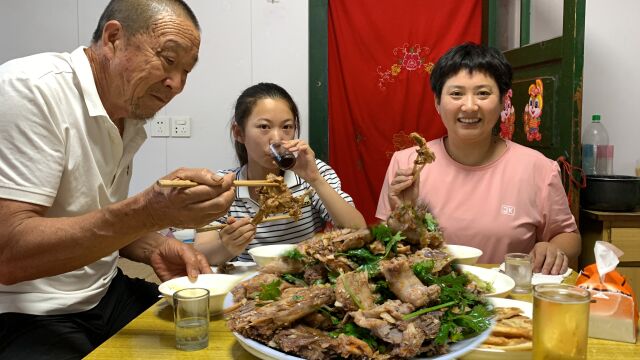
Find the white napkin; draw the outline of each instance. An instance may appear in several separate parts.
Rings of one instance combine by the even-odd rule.
[[[556,275],[547,275],[540,273],[533,273],[532,280],[532,285],[536,285],[542,283],[562,283],[562,281],[572,273],[572,269],[568,268],[564,274]],[[500,264],[499,268],[503,273],[505,270],[505,266],[504,262]]]

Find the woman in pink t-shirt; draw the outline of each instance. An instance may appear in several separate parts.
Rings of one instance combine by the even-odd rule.
[[[493,131],[502,110],[504,97],[511,86],[512,68],[498,49],[467,43],[451,49],[439,59],[431,74],[431,86],[434,93],[436,108],[447,130],[447,135],[427,143],[437,158],[414,177],[412,173],[416,153],[415,147],[396,152],[391,159],[380,196],[376,216],[384,221],[404,197],[426,204],[439,223],[447,243],[473,246],[482,249],[484,253],[479,261],[486,263],[501,263],[508,252],[525,252],[533,254],[534,272],[561,274],[571,265],[576,265],[581,246],[580,237],[563,188],[557,163],[534,150],[500,138]]]

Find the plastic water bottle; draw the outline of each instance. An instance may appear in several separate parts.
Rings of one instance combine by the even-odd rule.
[[[606,129],[600,121],[601,118],[599,114],[592,115],[592,122],[584,129],[582,143],[582,168],[586,175],[609,175],[613,173],[612,169],[613,165],[613,145],[609,145],[609,137]]]

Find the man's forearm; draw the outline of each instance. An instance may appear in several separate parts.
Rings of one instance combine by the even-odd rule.
[[[3,230],[0,235],[0,283],[9,284],[59,274],[77,269],[100,259],[127,245],[138,238],[158,228],[146,214],[144,198],[140,195],[86,214],[74,217],[47,218],[43,216],[46,208],[30,204],[5,200],[0,200],[0,225]]]
[[[151,232],[134,241],[120,250],[120,255],[128,259],[150,265],[150,257],[154,250],[160,247],[163,243],[169,239],[169,238],[156,232]]]

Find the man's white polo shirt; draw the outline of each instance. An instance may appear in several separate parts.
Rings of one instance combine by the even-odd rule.
[[[72,217],[92,211],[126,198],[131,177],[133,156],[147,137],[141,120],[125,120],[124,137],[120,136],[117,128],[109,118],[100,100],[87,57],[81,47],[70,53],[44,53],[10,61],[0,66],[0,169],[0,198],[15,200],[48,206],[47,217]],[[105,293],[116,272],[117,251],[91,264],[67,273],[8,286],[0,285],[0,312],[14,312],[36,314],[50,314],[71,313],[87,310],[95,306]],[[42,254],[45,262],[47,254]]]

